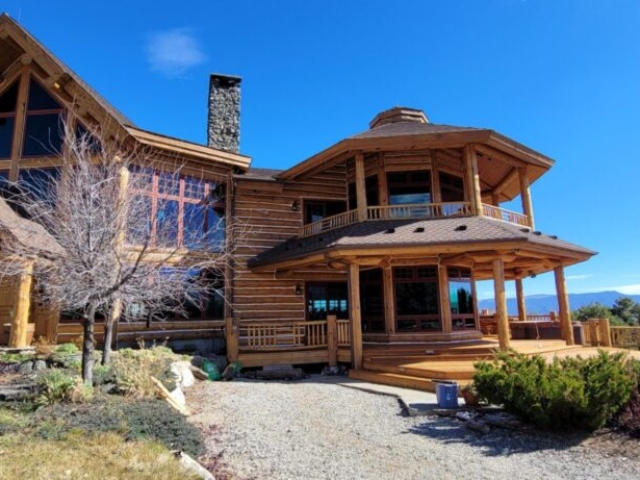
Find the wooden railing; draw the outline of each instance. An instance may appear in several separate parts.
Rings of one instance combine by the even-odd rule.
[[[346,212],[345,212],[325,218],[321,220],[305,225],[300,229],[299,236],[304,237],[338,228],[356,223],[358,219],[358,214],[357,210],[351,210]]]
[[[337,342],[338,346],[350,346],[350,324],[349,320],[337,320]]]
[[[637,349],[640,348],[640,327],[628,326],[618,326],[614,327],[610,327],[612,346],[616,347]]]
[[[239,327],[239,350],[260,350],[326,347],[328,344],[327,321],[311,321],[259,323],[245,323]]]
[[[519,316],[508,316],[510,322],[521,322],[519,323],[528,322],[558,322],[559,320],[558,316],[555,311],[548,314],[528,314],[524,321],[519,320]]]
[[[529,219],[526,215],[498,207],[486,204],[482,204],[482,208],[483,216],[507,222],[508,223],[529,227],[530,225]]]
[[[374,206],[367,207],[367,216],[368,220],[410,219],[425,218],[441,218],[455,216],[467,216],[472,214],[471,204],[467,202],[449,202],[445,203],[415,204],[398,205]]]

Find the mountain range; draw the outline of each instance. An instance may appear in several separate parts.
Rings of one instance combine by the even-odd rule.
[[[604,291],[601,292],[569,294],[569,304],[572,311],[589,304],[597,302],[609,307],[613,306],[614,301],[621,297],[628,297],[635,301],[640,303],[640,295],[625,295],[619,292],[613,291]],[[558,311],[558,304],[556,295],[541,294],[543,295],[536,295],[526,296],[527,313],[531,314],[543,314],[552,311]],[[485,299],[478,302],[479,310],[488,309],[494,311],[495,307],[494,299]],[[517,315],[517,303],[515,298],[507,298],[507,308],[510,315]]]

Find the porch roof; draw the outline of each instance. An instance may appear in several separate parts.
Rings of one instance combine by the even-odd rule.
[[[574,260],[570,263],[585,260],[598,253],[575,244],[562,240],[557,237],[485,217],[465,217],[411,220],[404,219],[364,222],[303,238],[292,238],[258,255],[249,261],[249,267],[255,269],[276,268],[286,262],[337,251],[368,251],[372,254],[385,251],[388,255],[403,254],[403,250],[417,251],[418,247],[435,255],[439,253],[486,251],[491,248],[495,249],[502,248],[514,250],[525,247]]]

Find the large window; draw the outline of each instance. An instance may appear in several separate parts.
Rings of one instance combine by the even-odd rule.
[[[326,320],[328,315],[335,315],[339,318],[343,319],[348,317],[348,294],[346,282],[324,282],[322,283],[307,283],[306,288],[306,315],[308,320]]]
[[[224,247],[226,225],[224,216],[225,212],[224,186],[192,177],[179,177],[172,174],[160,172],[138,171],[134,175],[143,175],[147,177],[142,183],[150,189],[143,191],[138,191],[140,211],[146,213],[150,219],[147,232],[130,232],[129,239],[130,243],[138,243],[150,233],[152,245],[169,248],[205,249],[211,251],[221,251]]]
[[[365,194],[368,207],[369,206],[375,206],[379,205],[378,177],[376,174],[365,178]],[[350,183],[348,187],[349,205],[349,209],[353,210],[357,208],[357,196],[355,183]]]
[[[449,268],[448,273],[449,293],[452,317],[452,325],[454,330],[472,329],[475,328],[474,302],[472,286],[471,273],[469,269],[461,268]]]
[[[51,155],[60,155],[64,136],[62,120],[63,108],[37,81],[31,78],[29,87],[23,148],[23,156],[27,157]]]
[[[389,205],[424,204],[431,203],[431,182],[430,171],[420,171],[418,172],[395,172],[387,174],[387,179],[389,194]]]
[[[17,80],[0,95],[0,158],[11,158],[12,141],[15,122],[17,97],[18,95],[19,82]]]
[[[443,172],[439,172],[440,185],[442,201],[445,202],[460,202],[464,201],[464,184],[462,178]]]
[[[396,311],[396,328],[397,332],[416,331],[441,331],[441,325],[439,311],[437,267],[403,267],[393,269],[395,289]]]
[[[48,202],[54,205],[56,197],[56,185],[60,178],[61,172],[59,168],[50,168],[46,169],[22,169],[19,171],[18,184],[22,192],[33,197],[40,202]]]
[[[361,313],[362,328],[363,332],[385,332],[384,304],[383,283],[382,269],[377,268],[371,270],[360,272],[360,279]]]
[[[310,200],[306,200],[304,204],[304,223],[307,224],[319,221],[325,218],[342,213],[346,211],[346,202],[342,201],[332,201]]]

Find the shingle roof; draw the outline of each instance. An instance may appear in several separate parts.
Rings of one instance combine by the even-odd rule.
[[[0,195],[0,233],[9,234],[17,241],[29,249],[45,251],[56,251],[60,249],[59,245],[46,229],[39,224],[22,217],[12,209],[4,198]]]
[[[479,244],[493,242],[507,242],[518,241],[555,247],[590,256],[596,253],[580,246],[561,240],[554,236],[547,235],[504,222],[483,217],[460,217],[439,219],[372,221],[360,223],[307,237],[291,239],[271,249],[261,253],[249,261],[249,267],[257,267],[300,257],[325,250],[357,248],[368,248],[414,246],[431,246],[459,244]]]
[[[254,168],[250,168],[247,172],[238,176],[238,178],[244,178],[262,180],[276,180],[276,176],[284,170],[277,169]]]
[[[422,123],[411,121],[402,121],[400,122],[388,123],[360,133],[347,138],[354,139],[377,138],[399,136],[414,135],[435,134],[459,132],[479,132],[487,129],[476,128],[472,127],[462,127],[429,123]]]

